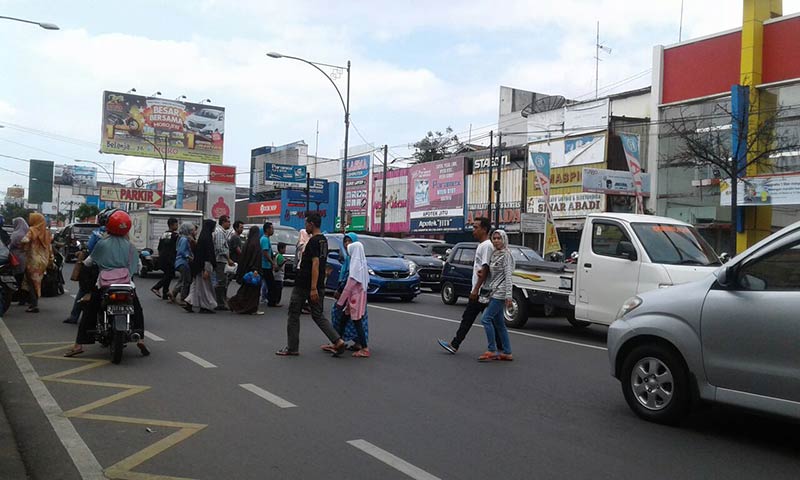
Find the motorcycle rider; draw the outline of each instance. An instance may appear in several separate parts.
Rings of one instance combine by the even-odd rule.
[[[99,271],[103,271],[127,268],[129,273],[128,282],[132,284],[131,276],[138,270],[138,258],[136,249],[126,237],[131,227],[131,220],[128,214],[122,210],[118,210],[110,215],[107,220],[106,229],[107,235],[98,241],[93,247],[92,253],[84,262],[84,266],[96,266]],[[71,357],[84,352],[82,345],[94,343],[94,339],[87,332],[95,328],[103,294],[96,284],[92,289],[91,296],[84,315],[81,319],[75,344],[64,356]],[[144,342],[144,321],[142,308],[137,295],[133,295],[134,313],[132,317],[132,330],[141,336],[137,344],[142,355],[147,357],[150,353]]]

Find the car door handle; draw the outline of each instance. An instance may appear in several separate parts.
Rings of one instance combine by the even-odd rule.
[[[583,267],[584,266],[586,268],[592,268],[592,264],[590,263],[584,263]]]

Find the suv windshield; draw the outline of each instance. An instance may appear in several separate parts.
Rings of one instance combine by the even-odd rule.
[[[395,239],[386,239],[386,242],[399,254],[404,255],[408,255],[427,256],[428,254],[422,247],[415,243],[411,241]]]
[[[360,236],[359,241],[363,244],[366,257],[397,257],[397,253],[382,239],[364,236]]]
[[[651,260],[655,263],[679,265],[698,265],[702,266],[715,265],[721,265],[721,261],[713,250],[693,227],[683,225],[650,223],[633,223],[632,227]]]

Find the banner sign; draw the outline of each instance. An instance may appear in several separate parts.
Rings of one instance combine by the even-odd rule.
[[[539,213],[545,213],[545,237],[543,253],[546,254],[562,250],[561,248],[556,229],[552,210],[550,204],[550,154],[542,152],[530,152],[530,165],[533,166],[537,185],[539,189],[543,194],[544,212],[536,212]]]
[[[160,206],[162,201],[162,196],[160,191],[156,190],[111,186],[102,186],[100,190],[100,200],[125,203],[133,203],[146,204],[156,206]]]
[[[500,228],[507,231],[519,231],[521,218],[521,201],[513,202],[501,202],[500,207]],[[466,230],[471,230],[471,226],[475,219],[482,216],[487,218],[488,211],[486,202],[479,204],[468,204],[467,217],[465,227]],[[496,216],[496,202],[491,205],[492,208],[490,220],[494,223]]]
[[[800,204],[800,175],[794,174],[792,175],[774,175],[740,178],[737,188],[737,206],[784,205],[793,205]],[[731,179],[720,182],[720,206],[731,206]]]
[[[639,136],[634,134],[619,134],[622,143],[629,169],[633,178],[634,190],[634,194],[636,198],[636,203],[635,214],[644,214],[643,189],[642,170],[640,161]]]
[[[267,163],[264,165],[265,177],[264,185],[276,188],[288,188],[301,189],[305,188],[307,175],[306,166],[296,165],[288,165]]]
[[[346,223],[353,230],[362,231],[366,229],[366,221],[368,213],[369,201],[368,195],[369,191],[370,176],[371,154],[367,154],[351,158],[348,158],[346,166],[347,173],[345,206],[346,218]]]
[[[526,233],[537,233],[541,234],[545,232],[546,215],[541,213],[522,213],[520,217],[521,222],[520,227],[521,232]]]
[[[223,155],[224,131],[224,108],[220,107],[124,93],[106,91],[103,93],[102,114],[101,153],[107,153],[163,159],[165,153],[167,159],[213,164],[221,164]]]
[[[263,217],[280,216],[282,211],[281,206],[281,200],[273,200],[271,201],[267,201],[248,204],[247,213],[247,217]]]
[[[322,179],[311,179],[310,182],[309,197],[309,201],[315,203],[321,203],[329,201],[329,189],[328,180]],[[290,189],[292,190],[287,190],[289,200],[293,202],[306,202],[306,195],[304,190]],[[305,183],[302,188],[305,189]]]
[[[582,175],[582,188],[584,192],[601,193],[615,195],[636,196],[636,189],[633,178],[633,174],[628,171],[609,170],[605,169],[584,168]],[[641,192],[642,196],[650,196],[650,173],[641,173],[642,188]]]
[[[97,170],[93,167],[89,167],[70,165],[54,165],[54,178],[53,182],[55,185],[76,186],[84,186],[93,188],[97,188]]]
[[[463,230],[465,224],[464,205],[464,157],[459,157],[414,165],[411,169],[409,178],[410,222],[410,230],[414,232],[453,232]]]
[[[605,195],[597,193],[574,193],[576,194],[551,195],[550,200],[550,208],[553,218],[565,218],[584,217],[591,213],[599,213],[605,211]],[[534,213],[545,213],[546,209],[544,200],[542,196],[528,197],[527,208],[527,212]]]
[[[384,230],[388,232],[409,232],[408,201],[408,179],[409,169],[387,171],[386,180],[386,200]],[[381,221],[383,210],[382,206],[383,178],[383,172],[373,174],[373,191],[371,232],[381,232]]]
[[[211,218],[215,220],[219,219],[222,215],[233,216],[235,211],[235,204],[236,186],[232,184],[218,183],[211,183],[207,185],[206,202],[206,207],[205,214],[207,218]]]
[[[216,165],[209,165],[209,181],[213,183],[227,183],[236,184],[236,166]]]

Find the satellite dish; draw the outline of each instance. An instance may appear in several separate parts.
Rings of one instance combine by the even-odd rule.
[[[530,104],[523,108],[521,112],[521,116],[526,118],[532,114],[557,109],[563,106],[566,101],[564,97],[560,95],[552,95],[541,97],[535,100]]]

